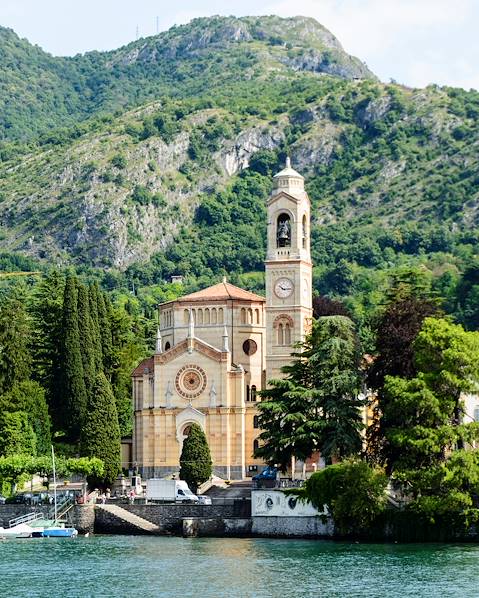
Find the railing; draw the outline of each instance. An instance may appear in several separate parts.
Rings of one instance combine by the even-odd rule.
[[[269,480],[265,479],[261,480],[253,480],[252,489],[274,489],[297,488],[302,487],[305,482],[306,481],[301,479],[297,480],[297,479],[282,478],[278,480]]]
[[[54,519],[59,520],[64,517],[69,510],[73,507],[74,501],[72,497],[66,497],[59,503],[57,503],[56,514],[55,511],[55,506],[50,510],[48,514],[49,519]]]
[[[38,512],[32,512],[27,514],[26,514],[9,520],[9,527],[11,528],[19,524],[32,522],[39,519],[43,518],[43,514]]]

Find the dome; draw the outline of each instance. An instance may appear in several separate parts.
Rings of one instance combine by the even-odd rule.
[[[291,161],[289,157],[286,160],[286,164],[285,168],[273,176],[273,189],[272,196],[282,191],[294,196],[302,196],[304,193],[304,177],[291,167]]]

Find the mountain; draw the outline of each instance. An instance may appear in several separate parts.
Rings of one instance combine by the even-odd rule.
[[[73,265],[83,270],[100,269],[106,285],[152,285],[169,279],[172,274],[185,274],[193,286],[208,283],[224,273],[255,291],[261,288],[265,240],[265,198],[269,192],[272,175],[290,154],[295,168],[304,174],[313,207],[312,247],[315,266],[315,288],[321,292],[350,298],[359,317],[379,301],[388,273],[407,264],[419,264],[430,273],[442,295],[447,295],[477,256],[479,212],[479,93],[450,88],[410,89],[400,85],[380,83],[361,62],[346,55],[333,35],[311,19],[238,18],[201,19],[113,52],[55,59],[8,33],[9,46],[19,47],[19,79],[35,81],[40,71],[70,99],[68,119],[60,116],[65,107],[57,94],[57,110],[39,100],[25,129],[21,101],[9,106],[10,114],[19,115],[15,132],[22,141],[4,141],[0,148],[0,263],[13,263],[8,256],[27,256],[46,264]],[[65,126],[40,133],[48,118]]]
[[[70,58],[52,56],[25,40],[19,39],[12,30],[0,28],[0,139],[28,140],[53,128],[73,124],[98,113],[112,112],[163,96],[190,97],[206,93],[214,86],[236,81],[267,77],[269,73],[287,76],[303,71],[333,74],[347,79],[362,78],[375,78],[363,63],[347,54],[333,35],[314,20],[302,17],[287,19],[272,17],[217,17],[193,20],[189,25],[173,28],[156,36],[139,40],[112,52],[92,52]]]

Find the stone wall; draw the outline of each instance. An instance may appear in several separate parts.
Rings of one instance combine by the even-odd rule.
[[[48,506],[36,507],[25,505],[8,504],[4,505],[0,505],[0,527],[8,527],[11,519],[25,515],[32,512],[41,512],[43,517],[47,517],[48,513],[52,507]]]
[[[281,516],[275,517],[261,516],[252,518],[252,522],[251,535],[265,537],[301,537],[310,538],[333,537],[334,533],[334,525],[330,519],[325,525],[318,516],[302,517],[295,517]]]
[[[229,504],[197,505],[169,504],[118,504],[124,509],[158,526],[160,534],[169,535],[183,535],[183,519],[188,518],[208,522],[215,521],[219,536],[221,531],[226,531],[230,529],[226,521],[240,518],[249,519],[251,514],[251,504],[249,500],[232,500]],[[100,509],[95,509],[95,531],[99,533],[116,533],[120,534],[139,533],[131,525],[112,514]],[[205,530],[212,530],[212,523],[206,523],[201,527]]]

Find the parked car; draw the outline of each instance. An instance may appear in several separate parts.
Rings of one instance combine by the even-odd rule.
[[[198,503],[196,504],[205,505],[211,505],[212,503],[211,497],[203,495],[199,495],[198,498]]]
[[[260,473],[255,475],[252,479],[253,481],[270,480],[276,480],[278,471],[276,467],[268,466]]]

